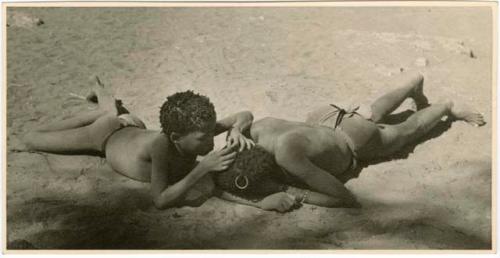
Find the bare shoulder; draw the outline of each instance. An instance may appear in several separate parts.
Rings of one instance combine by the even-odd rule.
[[[167,137],[166,137],[162,134],[157,134],[159,135],[155,135],[152,141],[151,148],[150,148],[152,157],[153,156],[162,155],[168,154],[169,150],[169,146]]]

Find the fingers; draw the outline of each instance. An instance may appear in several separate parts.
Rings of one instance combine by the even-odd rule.
[[[255,143],[250,139],[243,137],[244,146],[243,149],[245,149],[245,148],[249,150],[253,148],[255,145]]]
[[[235,159],[233,158],[235,158],[237,154],[236,152],[232,152],[232,153],[222,156],[222,160],[224,161],[231,160],[231,161]]]
[[[247,139],[247,142],[249,146],[249,150],[250,149],[254,147],[255,147],[255,142],[253,140],[249,139]]]
[[[239,152],[243,151],[246,147],[246,143],[243,137],[241,137],[237,140],[239,140],[239,150],[238,150]]]
[[[220,150],[219,153],[222,156],[224,156],[232,152],[234,152],[233,148],[230,146],[226,146],[226,147]]]
[[[225,170],[227,170],[231,164],[233,162],[231,161],[227,162],[223,162],[220,167],[220,171]]]
[[[228,169],[231,164],[232,164],[233,160],[227,160],[229,161],[225,161],[219,164],[213,171],[223,171]]]
[[[237,143],[235,139],[233,137],[229,137],[227,140],[227,144],[229,148],[233,148]]]
[[[278,204],[277,210],[280,212],[285,212],[291,210],[296,204],[295,197],[289,194],[286,194],[281,200],[279,206]]]
[[[239,146],[238,151],[239,152],[240,152],[246,149],[250,150],[251,148],[255,146],[255,143],[251,140],[240,134],[235,134],[237,135],[229,135],[226,139],[228,147],[234,148],[233,147]]]

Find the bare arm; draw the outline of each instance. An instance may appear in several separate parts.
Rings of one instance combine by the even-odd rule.
[[[251,149],[255,145],[254,142],[243,135],[243,132],[248,129],[251,125],[253,120],[253,116],[251,112],[247,111],[243,111],[232,115],[223,119],[218,121],[216,125],[215,132],[215,136],[223,132],[228,131],[226,139],[229,147],[239,146],[239,152],[246,148]]]
[[[251,206],[259,208],[261,208],[258,201],[251,201],[234,195],[225,191],[221,191],[218,196],[220,198],[227,201],[238,203],[244,205]]]
[[[324,194],[309,190],[292,187],[288,187],[287,193],[293,196],[297,199],[299,200],[303,200],[304,203],[315,205],[323,207],[338,207],[338,199],[329,196]]]
[[[282,139],[281,139],[275,154],[277,163],[291,173],[299,178],[305,183],[314,191],[328,196],[330,198],[327,199],[320,195],[315,195],[314,200],[319,202],[328,204],[328,207],[358,207],[360,206],[353,195],[337,178],[313,164],[308,157],[304,154],[309,143],[307,138],[296,135],[289,135]]]
[[[224,149],[219,151],[215,151],[209,154],[199,163],[181,180],[169,186],[168,177],[169,168],[167,162],[165,162],[165,153],[167,153],[167,144],[160,142],[154,144],[152,155],[151,191],[153,198],[155,207],[162,209],[174,206],[179,205],[187,191],[193,187],[199,180],[209,172],[227,169],[227,166],[231,163],[235,156],[235,153],[230,149]]]
[[[240,133],[249,128],[253,121],[253,116],[251,112],[249,111],[242,111],[229,116],[220,120],[216,123],[215,135],[217,135],[231,129],[232,130],[238,130]]]
[[[280,212],[285,212],[297,207],[299,205],[296,201],[294,196],[284,192],[280,192],[269,195],[260,200],[256,201],[251,201],[234,195],[230,193],[224,191],[219,194],[220,198],[228,201],[238,203],[244,205],[256,207],[265,210],[274,210]]]
[[[184,194],[199,180],[205,175],[208,171],[198,164],[194,169],[181,180],[169,187],[168,176],[169,168],[164,159],[164,155],[166,146],[157,146],[161,144],[156,144],[155,149],[152,154],[151,191],[155,207],[159,209],[163,209],[178,205]]]

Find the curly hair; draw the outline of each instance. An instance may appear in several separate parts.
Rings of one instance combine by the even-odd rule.
[[[190,90],[183,92],[179,92],[169,96],[163,104],[160,111],[160,122],[162,131],[166,136],[173,132],[184,134],[196,131],[204,131],[207,125],[216,122],[216,115],[214,106],[210,101],[208,97],[198,94],[197,94]]]
[[[250,150],[245,150],[239,153],[230,167],[226,170],[218,173],[214,175],[214,180],[217,186],[226,191],[243,198],[251,200],[260,199],[268,195],[286,190],[285,181],[282,171],[275,161],[274,156],[265,150],[261,146],[257,145]]]

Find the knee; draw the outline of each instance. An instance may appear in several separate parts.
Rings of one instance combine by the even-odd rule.
[[[374,123],[378,123],[381,122],[383,117],[380,115],[375,114],[377,113],[372,113],[372,116],[371,114],[370,120],[374,122]]]
[[[446,98],[441,101],[439,102],[447,108],[449,109],[453,108],[454,104],[454,103],[451,99],[447,98]]]
[[[379,106],[378,103],[374,103],[370,106],[371,110],[370,120],[376,123],[378,123],[382,121],[383,117],[383,112]]]

